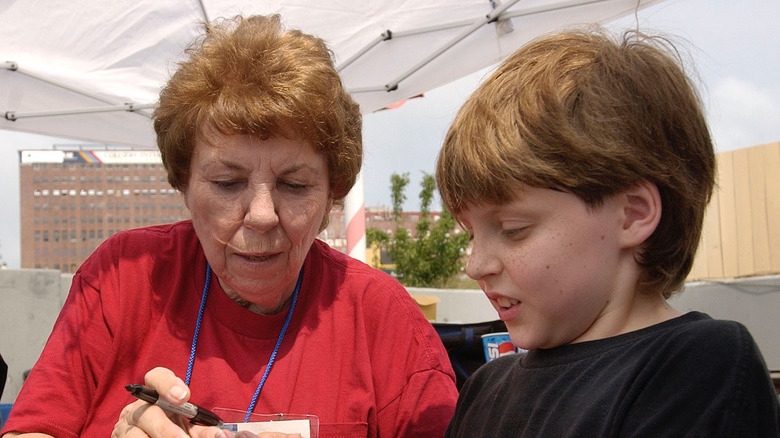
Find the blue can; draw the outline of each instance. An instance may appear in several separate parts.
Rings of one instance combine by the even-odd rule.
[[[508,332],[496,332],[482,335],[482,339],[486,362],[488,362],[492,360],[505,355],[518,353],[522,349],[519,349],[512,343]]]

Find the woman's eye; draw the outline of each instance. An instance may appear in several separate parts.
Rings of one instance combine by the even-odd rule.
[[[211,183],[220,188],[227,189],[225,188],[230,188],[236,185],[238,183],[235,181],[230,180],[222,181],[218,181],[220,180],[216,181],[211,181],[213,182]]]
[[[306,184],[303,184],[286,181],[282,181],[281,184],[286,187],[290,189],[297,190],[302,190],[308,187]]]

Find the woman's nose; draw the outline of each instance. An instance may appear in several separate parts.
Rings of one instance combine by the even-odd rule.
[[[273,193],[267,190],[259,190],[252,193],[245,216],[244,222],[247,227],[261,232],[269,230],[273,228],[279,223],[279,219],[276,204],[274,200]]]

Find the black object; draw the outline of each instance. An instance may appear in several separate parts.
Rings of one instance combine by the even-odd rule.
[[[4,389],[6,381],[8,371],[8,367],[6,363],[4,361],[1,354],[0,355],[0,397],[2,396]]]
[[[125,387],[133,396],[148,403],[153,404],[168,412],[180,415],[189,419],[191,423],[208,426],[220,426],[224,424],[222,420],[214,413],[206,409],[187,402],[180,405],[174,405],[160,398],[156,390],[139,384],[128,384]]]
[[[459,390],[471,374],[486,362],[482,340],[482,335],[499,332],[507,332],[505,322],[499,320],[485,322],[464,324],[432,323],[448,353],[449,358],[456,375],[456,385]]]

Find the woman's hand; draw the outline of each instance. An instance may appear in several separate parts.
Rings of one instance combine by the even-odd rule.
[[[150,437],[154,438],[219,437],[231,437],[232,434],[216,427],[199,426],[190,424],[185,418],[165,411],[155,405],[140,400],[127,405],[122,411],[112,433],[112,438],[143,438]],[[144,380],[145,386],[155,389],[160,397],[174,405],[180,405],[188,401],[191,393],[185,383],[169,369],[158,367],[146,373]]]
[[[214,427],[208,427],[190,424],[185,418],[165,411],[155,405],[139,400],[126,406],[122,411],[112,433],[112,438],[189,438],[300,438],[300,434],[290,434],[270,432],[264,432],[257,435],[245,431],[234,433]],[[178,406],[188,401],[191,394],[185,383],[169,369],[158,367],[146,373],[144,380],[144,385],[156,390],[159,396],[170,403]]]
[[[301,438],[301,435],[297,433],[293,434],[289,434],[278,432],[263,432],[258,435],[256,435],[250,432],[242,431],[234,435],[237,438]],[[232,433],[229,437],[233,437]]]

